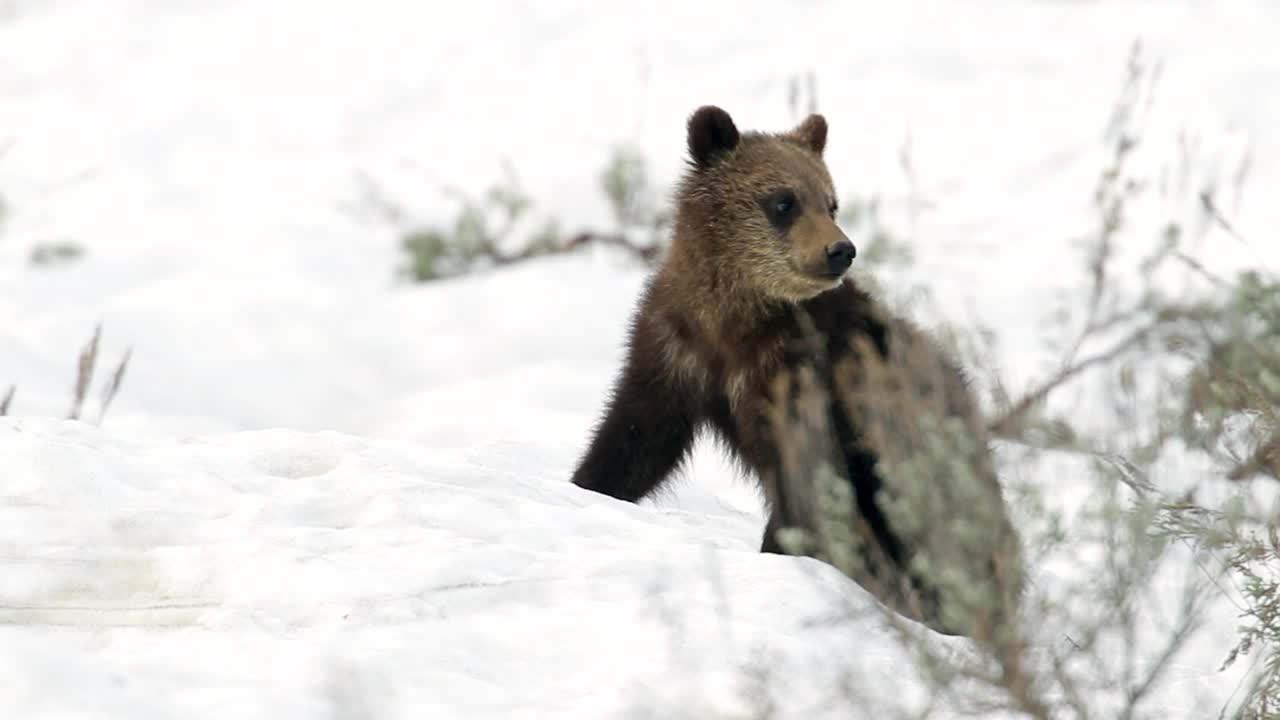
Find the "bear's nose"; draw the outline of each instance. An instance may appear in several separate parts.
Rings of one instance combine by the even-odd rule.
[[[850,266],[856,255],[856,248],[849,240],[842,240],[826,247],[826,251],[828,268],[830,273],[836,275],[843,274]]]

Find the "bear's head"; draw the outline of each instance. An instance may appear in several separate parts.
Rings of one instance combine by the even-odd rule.
[[[698,109],[688,120],[689,167],[678,193],[677,241],[700,246],[683,249],[696,255],[703,266],[725,285],[741,288],[778,300],[799,302],[837,286],[855,255],[855,247],[835,223],[837,201],[833,183],[822,156],[828,127],[822,115],[813,114],[787,133],[740,132],[727,112],[711,105]]]

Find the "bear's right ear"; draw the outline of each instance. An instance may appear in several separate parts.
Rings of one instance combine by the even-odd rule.
[[[691,159],[697,168],[702,169],[709,167],[718,156],[735,148],[740,140],[739,132],[729,114],[721,108],[713,106],[702,106],[688,120],[688,143]]]

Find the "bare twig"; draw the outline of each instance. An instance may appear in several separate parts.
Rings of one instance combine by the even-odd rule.
[[[1179,652],[1185,650],[1186,642],[1201,625],[1203,611],[1207,595],[1192,589],[1185,598],[1180,619],[1160,651],[1147,668],[1142,679],[1129,686],[1124,711],[1121,717],[1127,719],[1134,717],[1139,706],[1152,691],[1160,679],[1164,675]]]
[[[97,424],[101,424],[110,405],[118,393],[129,361],[131,357],[131,348],[125,352],[120,361],[108,384],[104,388],[103,398],[97,421]]]
[[[1199,199],[1203,210],[1209,218],[1235,240],[1247,244],[1245,238],[1240,235],[1218,207],[1211,190],[1204,190],[1199,195]]]
[[[657,245],[639,245],[629,240],[623,234],[604,234],[593,232],[582,232],[570,239],[564,246],[561,252],[571,252],[587,245],[593,244],[610,246],[625,250],[643,260],[649,262],[657,258],[661,251],[661,247]]]
[[[8,388],[2,399],[0,399],[0,416],[4,416],[7,415],[13,398],[16,391],[16,385],[11,384]]]
[[[582,231],[562,244],[549,247],[541,246],[530,246],[513,253],[506,253],[491,245],[477,256],[486,258],[495,266],[505,266],[546,256],[570,253],[590,245],[600,245],[614,247],[625,251],[646,262],[653,262],[661,251],[660,245],[638,245],[619,233],[602,233],[591,231]]]
[[[1220,289],[1230,289],[1231,283],[1211,271],[1202,263],[1184,252],[1176,252],[1173,257],[1184,264],[1197,275],[1213,284],[1216,287]]]
[[[402,225],[405,219],[405,213],[401,206],[388,198],[385,192],[373,178],[363,171],[357,171],[355,179],[360,188],[364,205],[368,207],[379,219],[393,225]]]
[[[85,397],[91,382],[96,363],[99,344],[101,336],[101,323],[96,326],[93,336],[81,352],[79,357],[76,383],[74,389],[73,402],[68,418],[73,419],[79,419]]]
[[[1134,331],[1107,350],[1091,356],[1062,369],[1052,377],[1027,393],[1001,416],[988,424],[989,431],[1000,437],[1016,436],[1019,422],[1038,404],[1042,402],[1055,389],[1091,367],[1111,362],[1147,340],[1155,329],[1159,320]]]
[[[1266,474],[1275,479],[1280,479],[1280,432],[1273,435],[1254,452],[1248,459],[1231,470],[1227,477],[1234,481],[1240,481],[1258,474]]]

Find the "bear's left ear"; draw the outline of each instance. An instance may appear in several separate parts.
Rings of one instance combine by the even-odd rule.
[[[789,133],[791,137],[821,157],[824,150],[827,138],[828,126],[824,116],[815,113],[810,115]]]

